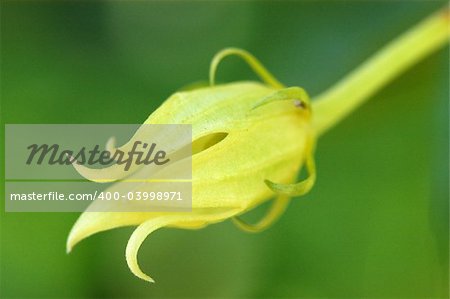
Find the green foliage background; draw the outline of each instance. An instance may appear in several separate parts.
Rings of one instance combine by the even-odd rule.
[[[125,245],[133,228],[123,228],[93,236],[79,244],[69,256],[65,252],[66,237],[78,213],[9,213],[1,212],[1,298],[69,297],[141,298],[148,297],[221,297],[384,298],[448,297],[448,210],[448,136],[449,60],[447,47],[422,62],[391,84],[350,117],[320,140],[317,148],[318,182],[310,195],[295,200],[281,220],[266,232],[255,234],[240,233],[229,221],[198,231],[163,229],[153,234],[144,244],[140,253],[141,267],[157,280],[152,286],[134,277],[127,268],[124,256]],[[258,2],[254,1],[169,1],[113,1],[107,2],[3,1],[1,9],[1,123],[140,123],[168,96],[183,85],[207,78],[208,64],[214,53],[227,46],[242,47],[255,54],[284,84],[302,86],[313,96],[324,90],[361,63],[383,45],[432,12],[444,5],[446,1],[317,1]],[[219,80],[228,81],[255,78],[241,61],[229,57],[219,72]],[[264,213],[264,206],[246,217],[253,219]]]

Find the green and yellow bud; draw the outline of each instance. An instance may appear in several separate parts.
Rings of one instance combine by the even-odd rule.
[[[198,228],[230,218],[241,228],[248,231],[259,231],[269,226],[284,210],[291,196],[304,194],[312,188],[315,178],[313,157],[314,141],[311,107],[308,96],[304,90],[298,87],[284,88],[255,58],[245,51],[237,49],[227,49],[217,54],[211,65],[210,86],[172,94],[143,124],[192,124],[192,212],[137,212],[89,212],[82,215],[73,228],[68,240],[68,251],[80,240],[97,232],[125,225],[139,225],[129,241],[126,252],[128,264],[133,273],[139,277],[151,281],[150,277],[141,272],[137,264],[136,257],[139,246],[148,234],[161,227]],[[240,55],[259,75],[266,83],[250,82],[238,82],[214,86],[215,71],[220,60],[228,55]],[[241,221],[237,216],[270,199],[275,199],[272,209],[260,223],[253,225]],[[304,182],[294,183],[299,171],[304,163],[308,166],[309,176]],[[96,181],[94,171],[75,165],[78,171],[87,178]],[[126,151],[142,133],[138,130],[133,138],[120,149]],[[120,181],[114,185],[115,190],[126,189],[126,183]],[[114,148],[113,141],[107,147]],[[170,165],[164,171],[171,172]]]

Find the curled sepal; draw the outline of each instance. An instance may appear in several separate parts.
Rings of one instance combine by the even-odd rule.
[[[308,110],[311,108],[310,103],[309,97],[305,90],[299,87],[289,87],[276,91],[270,95],[264,98],[253,107],[253,110],[262,106],[273,102],[290,100],[294,101],[295,106]]]
[[[148,235],[160,228],[168,226],[172,227],[190,229],[196,229],[201,228],[209,224],[221,221],[238,213],[239,213],[240,209],[217,209],[212,208],[208,209],[201,209],[190,213],[172,214],[168,214],[153,218],[144,222],[138,226],[129,239],[126,249],[126,261],[132,273],[142,279],[151,282],[155,281],[141,270],[138,264],[137,257],[138,251],[141,245]]]
[[[285,195],[280,195],[275,199],[266,215],[259,221],[255,224],[251,224],[246,222],[239,217],[233,217],[232,220],[235,225],[239,228],[244,231],[253,233],[260,232],[266,229],[279,219],[284,212],[288,206],[290,201],[290,197]]]
[[[306,166],[308,173],[308,177],[304,180],[298,183],[292,184],[285,184],[275,183],[271,181],[265,180],[266,185],[273,191],[278,194],[284,194],[290,196],[298,196],[303,195],[310,191],[314,184],[316,179],[316,171],[314,158],[311,150],[306,159]]]
[[[81,176],[93,182],[100,183],[106,183],[113,182],[124,179],[134,173],[142,167],[133,163],[128,171],[124,171],[123,165],[114,164],[108,167],[104,168],[91,168],[87,167],[82,164],[77,162],[73,157],[70,157],[74,168]],[[107,141],[105,147],[106,151],[113,153],[117,150],[116,145],[116,138],[112,136]],[[113,157],[112,161],[117,161],[117,158]]]
[[[129,141],[121,147],[116,147],[116,141],[115,137],[109,138],[105,146],[106,151],[110,153],[109,162],[118,162],[103,168],[89,168],[78,162],[73,158],[70,159],[75,170],[83,177],[91,181],[99,183],[104,183],[113,182],[124,179],[132,175],[145,168],[147,174],[156,173],[160,169],[154,164],[143,166],[143,162],[138,162],[140,158],[133,155],[134,152],[139,151],[143,152],[147,151],[146,146],[152,143],[157,144],[159,148],[163,148],[167,158],[173,163],[191,155],[190,147],[192,142],[192,137],[190,131],[186,131],[186,127],[171,125],[155,125],[143,124],[137,130]],[[149,177],[140,177],[140,179],[146,179]]]
[[[122,165],[115,164],[107,168],[99,169],[90,168],[78,163],[78,162],[74,161],[72,165],[77,172],[83,177],[93,182],[100,183],[105,183],[114,182],[123,179],[128,176],[135,172],[139,168],[133,167],[129,172],[125,172]]]
[[[210,84],[211,86],[215,84],[215,75],[217,71],[218,66],[223,59],[228,56],[234,55],[239,57],[243,59],[261,79],[265,83],[277,89],[285,87],[284,85],[277,80],[262,64],[258,59],[248,52],[244,50],[236,48],[226,48],[216,54],[213,59],[210,65],[210,73],[209,71]]]

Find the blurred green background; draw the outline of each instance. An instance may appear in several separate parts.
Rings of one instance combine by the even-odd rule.
[[[146,240],[140,252],[140,266],[157,280],[153,286],[134,277],[127,268],[124,256],[125,246],[133,228],[122,228],[93,236],[79,244],[69,256],[65,252],[66,237],[78,214],[74,213],[9,213],[1,212],[1,298],[69,298],[189,298],[200,297],[257,298],[291,297],[302,298],[448,298],[449,184],[448,134],[449,62],[447,47],[429,57],[396,80],[345,121],[321,138],[317,147],[318,180],[314,190],[306,197],[295,199],[281,220],[267,231],[259,234],[244,234],[227,221],[198,231],[161,229]],[[1,123],[141,123],[171,93],[190,82],[207,79],[208,63],[216,51],[228,46],[242,47],[252,52],[285,84],[302,86],[314,97],[361,63],[383,45],[443,5],[447,1],[338,1],[234,2],[178,1],[116,1],[106,2],[2,1],[1,14]],[[219,80],[225,82],[255,77],[241,61],[230,57],[219,71]],[[267,206],[262,206],[246,217],[252,220],[263,214]]]

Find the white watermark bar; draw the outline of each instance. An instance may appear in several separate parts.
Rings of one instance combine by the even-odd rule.
[[[72,212],[76,211],[111,212],[149,212],[172,211],[190,211],[192,204],[192,131],[191,125],[103,125],[18,125],[14,124],[5,126],[5,211],[10,212]]]

